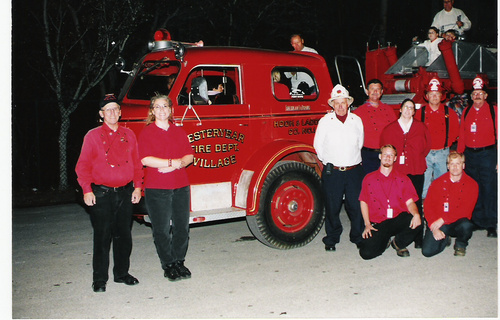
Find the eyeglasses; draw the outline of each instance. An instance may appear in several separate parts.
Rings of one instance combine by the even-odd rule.
[[[105,113],[108,114],[114,113],[118,113],[120,110],[120,108],[116,107],[112,108],[101,110]]]
[[[403,109],[407,109],[412,110],[416,108],[413,106],[403,106]]]
[[[163,109],[168,108],[170,107],[167,105],[155,105],[153,108],[156,110],[159,110]]]
[[[476,92],[471,94],[473,95],[471,96],[483,96],[484,94],[484,92]]]

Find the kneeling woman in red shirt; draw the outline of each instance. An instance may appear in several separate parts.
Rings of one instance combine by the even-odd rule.
[[[146,205],[151,221],[155,246],[163,268],[165,277],[172,281],[192,276],[190,270],[184,266],[184,262],[188,246],[189,236],[190,192],[188,177],[185,168],[193,161],[194,155],[185,131],[171,122],[172,116],[172,101],[167,95],[157,95],[151,99],[150,107],[146,126],[141,133],[139,139],[139,153],[142,163],[146,167],[144,184]]]

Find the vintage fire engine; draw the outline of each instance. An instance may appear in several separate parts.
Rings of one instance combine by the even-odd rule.
[[[302,246],[310,242],[319,232],[324,221],[324,208],[320,184],[321,163],[317,158],[312,144],[318,120],[332,108],[326,103],[333,87],[325,60],[319,55],[233,47],[212,47],[172,41],[167,30],[160,30],[155,33],[155,42],[151,44],[151,52],[145,55],[130,72],[120,96],[122,111],[122,124],[132,129],[138,135],[145,125],[150,99],[155,93],[168,94],[173,101],[173,123],[185,129],[195,154],[194,161],[187,169],[191,187],[191,224],[246,216],[247,223],[254,236],[263,243],[274,248],[287,249]]]

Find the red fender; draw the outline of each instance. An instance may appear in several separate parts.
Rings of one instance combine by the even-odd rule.
[[[286,140],[277,140],[258,150],[247,162],[243,169],[252,171],[254,172],[248,189],[247,204],[247,215],[254,215],[258,212],[262,187],[267,176],[275,164],[283,159],[293,157],[293,155],[297,155],[297,162],[304,158],[304,154],[308,154],[308,157],[311,157],[308,162],[316,162],[316,164],[321,165],[321,162],[317,159],[315,151],[312,145],[302,143],[302,142]]]

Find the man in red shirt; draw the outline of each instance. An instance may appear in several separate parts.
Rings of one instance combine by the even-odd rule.
[[[466,248],[474,230],[474,224],[470,221],[474,207],[478,197],[478,186],[476,182],[464,172],[465,164],[465,157],[461,154],[452,150],[447,158],[447,165],[449,172],[434,180],[430,186],[428,196],[424,201],[425,217],[428,223],[428,227],[423,241],[422,254],[427,257],[433,256],[443,251],[448,244],[452,243],[450,237],[456,237],[456,241],[454,247],[455,251],[454,256],[464,256],[466,252]]]
[[[431,139],[431,149],[426,158],[427,169],[424,174],[424,183],[422,197],[425,200],[428,188],[433,180],[447,172],[446,161],[451,145],[457,140],[459,131],[459,120],[455,111],[442,103],[444,90],[438,77],[430,80],[426,90],[426,98],[428,103],[415,112],[415,119],[425,123],[430,133]]]
[[[380,101],[383,93],[383,85],[381,81],[377,79],[372,79],[367,84],[366,94],[368,95],[368,100],[362,105],[352,112],[362,119],[364,130],[364,144],[361,152],[362,160],[362,164],[365,174],[372,172],[378,169],[380,165],[379,153],[380,143],[380,136],[384,128],[390,123],[397,120],[396,114],[392,107]]]
[[[114,264],[113,273],[115,282],[130,285],[138,284],[138,280],[128,273],[130,264],[130,256],[132,248],[132,238],[131,234],[133,203],[139,203],[141,196],[141,189],[143,176],[142,165],[139,158],[136,137],[130,129],[119,126],[118,121],[121,115],[120,107],[114,95],[107,95],[101,100],[99,113],[104,122],[102,126],[89,131],[84,138],[81,153],[76,166],[77,179],[83,190],[85,203],[88,207],[94,232],[93,267],[93,292],[105,292],[108,278],[110,244],[113,242],[113,252]]]
[[[497,107],[489,104],[486,100],[489,95],[483,90],[484,82],[482,78],[476,77],[473,81],[473,90],[471,94],[473,105],[465,109],[463,113],[462,112],[457,151],[465,154],[466,164],[465,172],[475,180],[479,186],[479,196],[472,216],[472,220],[479,228],[487,230],[487,236],[497,238],[497,120]]]
[[[380,169],[369,174],[363,180],[361,193],[359,197],[362,214],[365,226],[362,236],[363,240],[360,247],[360,256],[365,260],[374,258],[382,254],[388,246],[389,241],[399,257],[406,257],[410,255],[406,247],[413,242],[421,228],[421,219],[415,201],[419,199],[410,179],[392,167],[397,158],[397,152],[394,146],[386,145],[380,148],[380,156],[381,164]],[[393,235],[394,239],[390,241]]]

